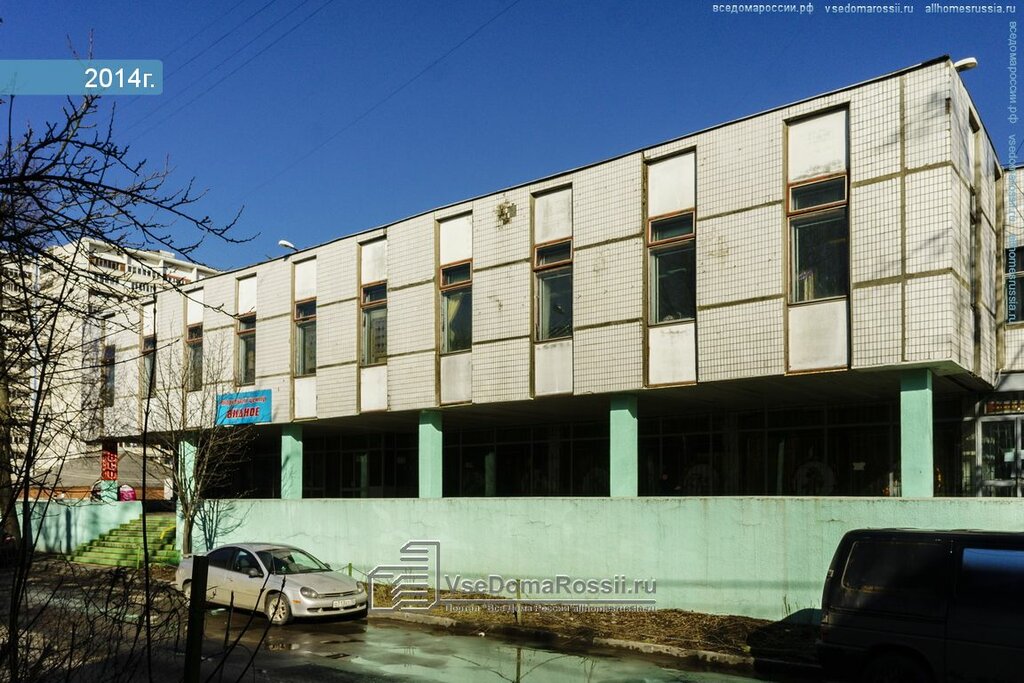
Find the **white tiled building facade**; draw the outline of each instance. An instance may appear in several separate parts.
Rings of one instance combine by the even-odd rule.
[[[1006,495],[1016,490],[1017,471],[989,467],[982,428],[1002,372],[1024,369],[1024,325],[1006,324],[1004,183],[997,155],[952,61],[945,58],[589,166],[443,208],[203,281],[185,299],[175,291],[157,295],[154,329],[160,354],[185,354],[188,329],[200,325],[204,353],[216,349],[226,359],[217,392],[271,390],[271,423],[257,428],[274,443],[283,427],[305,453],[303,472],[276,471],[261,496],[305,489],[305,496],[722,494],[915,495]],[[119,388],[120,437],[138,434],[136,382]],[[124,336],[117,353],[136,353],[141,340]],[[385,445],[345,445],[373,432]],[[377,452],[368,462],[340,453]],[[256,339],[254,364],[243,336]],[[339,475],[329,460],[342,457]]]

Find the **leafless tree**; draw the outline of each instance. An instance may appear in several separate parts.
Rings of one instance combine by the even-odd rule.
[[[195,345],[185,344],[179,339],[171,340],[157,351],[151,394],[147,404],[149,434],[155,447],[163,451],[173,461],[173,481],[178,513],[182,519],[182,553],[193,553],[193,537],[198,525],[207,541],[228,530],[232,514],[211,496],[233,484],[238,467],[247,460],[247,448],[252,438],[251,428],[222,424],[217,421],[217,395],[233,390],[231,347],[222,336],[208,337]]]
[[[187,258],[207,239],[239,243],[233,232],[237,216],[220,224],[199,211],[203,195],[190,181],[179,187],[171,187],[171,167],[134,159],[128,147],[115,141],[113,108],[104,111],[97,96],[66,100],[54,122],[14,129],[15,98],[0,102],[0,114],[6,113],[7,133],[0,157],[0,529],[13,540],[17,549],[9,575],[11,589],[2,591],[4,625],[0,633],[0,671],[8,672],[10,681],[30,680],[44,658],[29,638],[46,606],[28,589],[35,551],[34,543],[22,541],[22,528],[30,529],[33,515],[44,514],[50,498],[37,494],[60,468],[73,440],[91,429],[88,423],[95,407],[94,383],[99,371],[95,348],[96,334],[82,332],[100,325],[128,325],[127,318],[107,318],[107,312],[131,301],[132,294],[118,289],[95,271],[80,251],[84,239],[98,241],[115,254],[137,249],[166,249]],[[143,571],[146,638],[151,638],[149,571]],[[108,304],[99,311],[90,292],[101,291]]]

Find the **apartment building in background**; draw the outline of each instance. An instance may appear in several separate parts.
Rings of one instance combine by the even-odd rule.
[[[43,491],[80,497],[88,494],[97,481],[103,481],[102,454],[106,449],[108,475],[118,472],[116,480],[137,487],[141,484],[141,460],[136,448],[108,443],[104,447],[99,439],[104,432],[116,430],[101,421],[103,410],[112,401],[124,361],[117,356],[114,340],[118,333],[135,327],[135,321],[125,311],[136,311],[141,301],[168,287],[186,285],[213,274],[217,271],[177,257],[172,252],[117,248],[100,240],[83,239],[49,249],[47,257],[19,264],[26,277],[17,287],[10,281],[8,294],[21,293],[26,286],[37,288],[46,308],[58,297],[66,303],[47,345],[58,350],[52,364],[52,378],[45,380],[45,399],[41,415],[47,426],[44,432],[47,441],[35,466],[36,485]],[[14,404],[24,426],[39,382],[30,365],[23,368],[27,380]],[[162,493],[170,462],[165,457],[153,460],[153,494]],[[24,430],[15,429],[13,436],[16,450],[24,451],[26,440]]]

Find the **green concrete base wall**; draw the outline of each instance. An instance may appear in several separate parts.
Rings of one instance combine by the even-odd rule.
[[[414,539],[440,540],[442,574],[483,577],[493,573],[517,578],[548,578],[562,573],[575,578],[603,578],[617,575],[657,581],[657,607],[778,619],[819,606],[824,577],[837,543],[847,530],[864,527],[972,528],[1024,531],[1024,502],[992,499],[796,498],[715,497],[606,499],[555,498],[320,500],[278,500],[234,501],[224,513],[225,532],[217,536],[217,543],[246,540],[277,541],[303,547],[336,567],[351,563],[364,572],[379,564],[395,564],[401,544]]]
[[[73,503],[54,502],[36,504],[33,509],[32,520],[33,528],[36,539],[36,551],[69,554],[79,546],[97,538],[102,534],[142,515],[142,503],[138,501],[132,502],[99,502],[77,501]]]

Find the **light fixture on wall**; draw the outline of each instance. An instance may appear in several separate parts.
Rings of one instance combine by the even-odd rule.
[[[297,247],[293,244],[286,240],[282,239],[278,241],[278,246],[294,251],[298,251]]]

